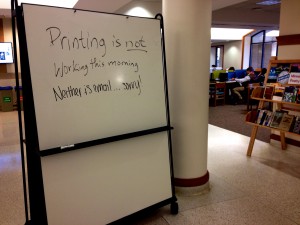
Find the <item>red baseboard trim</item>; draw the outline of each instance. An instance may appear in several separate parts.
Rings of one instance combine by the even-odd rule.
[[[206,184],[209,180],[209,173],[207,170],[207,172],[204,176],[196,178],[189,179],[175,178],[174,179],[174,185],[178,187],[193,187],[200,186]]]
[[[277,38],[277,42],[278,46],[287,45],[299,45],[300,43],[300,34],[294,34],[290,35],[286,35],[275,37]]]
[[[290,138],[285,138],[286,142],[286,144],[294,145],[295,146],[300,147],[300,141],[295,140]],[[270,140],[271,139],[278,141],[282,141],[280,139],[280,135],[275,134],[271,134],[270,136]]]

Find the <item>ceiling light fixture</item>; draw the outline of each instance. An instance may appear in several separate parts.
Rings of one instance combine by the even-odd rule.
[[[267,0],[260,2],[256,3],[256,4],[261,5],[269,5],[267,6],[271,5],[274,5],[279,4],[282,2],[279,0]]]
[[[132,16],[147,17],[153,17],[153,14],[152,16],[150,12],[145,9],[141,7],[135,7],[131,9],[125,14],[128,15]]]
[[[211,40],[242,40],[243,36],[244,36],[247,34],[248,34],[254,30],[250,29],[243,29],[225,28],[211,28]]]

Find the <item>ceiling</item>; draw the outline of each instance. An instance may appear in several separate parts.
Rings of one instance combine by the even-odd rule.
[[[255,3],[262,2],[262,0],[248,0],[246,1],[240,1],[239,3],[227,6],[213,11],[212,14],[212,27],[223,27],[246,28],[266,30],[279,29],[280,11],[280,4],[272,5],[259,5]]]
[[[269,6],[258,5],[255,3],[263,1],[261,0],[212,0],[212,27],[242,28],[261,29],[279,29],[280,4]],[[146,2],[161,3],[162,0],[97,0],[80,0],[75,4],[74,8],[81,9],[106,12],[115,12],[119,9],[127,4],[131,4],[137,2]],[[0,5],[0,18],[6,17],[10,17],[10,9],[5,9],[1,8],[2,2],[6,2],[6,5],[10,5],[10,0],[1,0]],[[41,0],[43,5],[44,3],[51,0],[49,0]]]
[[[240,28],[261,29],[279,29],[280,4],[269,6],[257,5],[256,3],[263,1],[261,0],[212,0],[212,26],[215,27]],[[116,11],[123,6],[132,2],[162,2],[162,0],[116,0],[112,1],[98,0],[79,0],[75,7],[76,8],[86,9],[90,9],[102,11],[112,12]],[[101,4],[98,3],[101,1]]]

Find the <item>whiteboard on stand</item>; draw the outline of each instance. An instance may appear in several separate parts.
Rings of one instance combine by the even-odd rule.
[[[161,34],[160,20],[154,19],[132,17],[95,12],[26,4],[22,4],[29,63],[37,128],[38,140],[40,151],[108,137],[161,127],[168,126]],[[41,164],[48,224],[106,224],[158,203],[172,198],[169,131],[83,148],[73,151],[41,157]]]
[[[83,142],[167,125],[166,112],[160,21],[156,19],[140,18],[94,12],[52,7],[43,7],[35,5],[23,4],[26,37],[37,125],[40,150],[70,145]]]

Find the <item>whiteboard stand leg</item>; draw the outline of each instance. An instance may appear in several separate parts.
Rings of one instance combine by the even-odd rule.
[[[177,215],[179,210],[178,203],[175,201],[173,201],[170,206],[170,210],[172,215]]]

